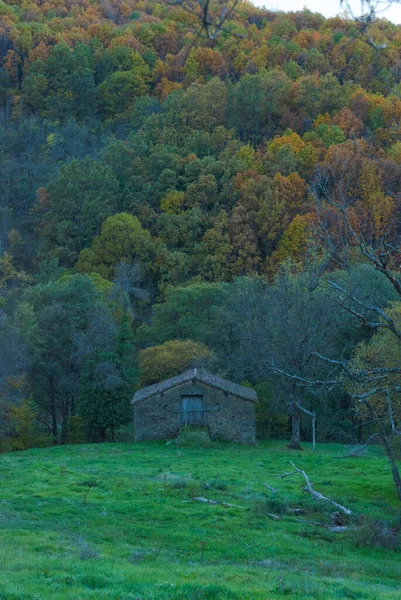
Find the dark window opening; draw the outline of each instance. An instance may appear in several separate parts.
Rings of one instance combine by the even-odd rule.
[[[181,412],[181,421],[183,424],[202,425],[205,423],[205,411],[203,399],[203,395],[183,395],[181,398],[182,407]]]

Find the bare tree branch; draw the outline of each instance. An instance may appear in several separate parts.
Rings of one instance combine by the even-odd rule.
[[[314,490],[308,476],[305,471],[298,468],[295,465],[292,461],[289,461],[295,470],[296,471],[285,473],[280,477],[283,478],[297,473],[302,475],[304,477],[306,484],[304,490],[310,494],[317,500],[323,500],[327,501],[331,503],[343,512],[348,515],[352,514],[351,510],[341,505],[320,493]]]
[[[385,391],[385,396],[388,409],[388,411],[391,427],[393,433],[397,435],[401,435],[401,431],[396,428],[393,416],[393,411],[390,392],[388,388]]]
[[[201,31],[203,30],[210,40],[215,40],[218,36],[226,23],[233,15],[240,0],[229,0],[223,3],[216,3],[211,0],[168,0],[168,3],[173,6],[178,6],[190,13],[198,18],[201,25]],[[219,4],[218,8],[214,5]]]
[[[368,440],[362,445],[357,447],[356,449],[345,455],[341,455],[333,456],[331,457],[337,459],[347,458],[355,456],[364,450],[369,444],[374,439],[380,435],[378,432],[376,432],[368,438]]]
[[[372,397],[378,395],[382,395],[386,396],[387,392],[389,391],[387,387],[383,388],[374,388],[362,393],[356,394],[351,394],[352,398],[362,403],[368,403]],[[401,385],[395,385],[391,388],[393,392],[401,392]]]
[[[377,306],[364,303],[341,286],[330,280],[328,280],[329,285],[334,289],[341,292],[343,294],[340,298],[340,302],[336,301],[345,310],[360,319],[368,327],[373,329],[386,328],[390,329],[397,338],[401,340],[401,332],[395,325],[393,320],[384,310]],[[353,303],[367,311],[374,312],[383,320],[375,322],[368,319],[366,315],[354,309],[346,303],[347,300]]]
[[[356,21],[359,26],[359,30],[361,34],[366,34],[367,42],[376,50],[382,50],[387,48],[387,44],[383,43],[381,44],[375,41],[369,31],[370,28],[377,18],[377,15],[384,12],[389,9],[392,4],[398,4],[400,0],[360,0],[360,10],[358,16],[354,11],[350,0],[340,0],[340,5],[347,10],[352,18]]]

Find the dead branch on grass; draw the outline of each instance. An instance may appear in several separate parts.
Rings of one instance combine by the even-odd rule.
[[[296,474],[300,474],[304,477],[306,484],[304,490],[310,494],[317,500],[324,500],[329,502],[335,506],[340,510],[346,514],[351,516],[352,511],[320,493],[314,490],[308,476],[305,471],[302,470],[295,466],[295,464],[291,461],[289,461],[295,470],[291,472],[285,473],[279,478],[284,478]]]
[[[351,529],[352,528],[350,528],[346,526],[332,526],[316,522],[305,521],[304,519],[296,519],[296,522],[298,522],[306,525],[320,527],[325,529],[328,531],[335,533],[342,533]]]
[[[194,497],[190,500],[208,504],[217,505],[223,506],[227,508],[232,508],[245,509],[245,507],[239,505],[223,502],[205,498],[203,497]],[[184,500],[183,502],[190,502],[185,500]]]

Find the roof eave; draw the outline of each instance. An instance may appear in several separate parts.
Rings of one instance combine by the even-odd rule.
[[[245,395],[234,391],[227,391],[223,386],[219,386],[212,382],[206,381],[194,374],[191,377],[188,372],[188,376],[162,389],[157,389],[151,390],[147,393],[141,394],[147,388],[144,388],[136,393],[131,403],[134,405],[138,404],[153,397],[180,386],[186,384],[191,381],[195,382],[197,381],[220,391],[228,395],[231,395],[253,403],[256,404],[257,400],[257,393],[250,389],[250,393]],[[154,386],[149,386],[150,388]]]

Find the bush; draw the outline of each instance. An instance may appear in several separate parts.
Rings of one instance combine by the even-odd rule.
[[[135,442],[135,432],[134,423],[132,420],[131,422],[118,428],[115,433],[115,442],[131,443]]]
[[[271,513],[278,515],[282,515],[286,513],[288,509],[288,505],[286,501],[282,498],[278,497],[273,497],[271,498],[266,498],[262,500],[257,500],[254,502],[252,512],[257,516],[265,516]]]
[[[386,549],[396,551],[400,550],[400,540],[399,525],[393,526],[389,523],[384,521],[368,521],[360,528],[355,531],[353,535],[353,540],[357,548],[358,547],[369,547]]]
[[[82,417],[78,416],[72,416],[69,420],[69,424],[68,433],[66,441],[67,444],[82,444],[86,442],[86,435],[87,425],[85,421]]]
[[[209,434],[207,427],[196,426],[192,425],[185,425],[180,428],[178,436],[176,440],[176,444],[183,447],[192,448],[206,447],[210,446],[211,442]]]

